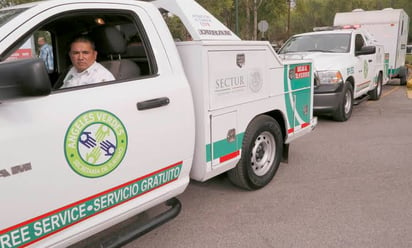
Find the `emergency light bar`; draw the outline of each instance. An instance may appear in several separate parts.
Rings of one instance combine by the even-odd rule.
[[[343,29],[358,29],[362,26],[359,24],[355,24],[357,25],[351,25],[335,26],[331,26],[315,27],[314,26],[313,31],[317,32],[318,31],[327,31]]]

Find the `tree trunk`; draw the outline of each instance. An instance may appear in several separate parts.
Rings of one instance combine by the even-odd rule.
[[[246,9],[246,17],[245,34],[245,39],[250,40],[250,11],[249,0],[246,0],[245,2],[246,6],[245,11]]]
[[[258,14],[257,10],[258,8],[257,4],[257,0],[254,0],[253,9],[254,20],[253,25],[253,40],[257,40],[257,24],[258,26],[257,22]]]

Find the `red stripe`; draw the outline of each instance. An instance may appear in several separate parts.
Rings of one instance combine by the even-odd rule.
[[[309,123],[303,123],[302,125],[301,123],[301,128],[304,128],[310,125]]]
[[[234,158],[238,156],[239,156],[240,152],[239,150],[237,151],[236,151],[232,153],[226,155],[219,158],[220,162],[221,163],[225,162]]]
[[[150,190],[146,191],[143,193],[135,196],[116,205],[114,205],[89,216],[86,217],[76,222],[74,222],[68,225],[54,231],[30,242],[24,245],[24,247],[28,246],[32,244],[40,241],[46,238],[64,230],[72,226],[80,223],[90,218],[100,214],[109,210],[115,207],[119,206],[132,200],[136,198],[144,195],[156,189],[167,185],[177,180],[179,178],[177,178],[159,186],[155,187]]]
[[[288,134],[290,134],[294,132],[294,128],[292,128],[288,130]]]
[[[125,186],[131,184],[149,177],[153,175],[169,169],[183,163],[183,161],[181,161],[167,167],[151,173],[123,184],[89,197],[73,203],[52,211],[37,217],[31,219],[21,223],[2,230],[0,231],[0,235],[1,235],[15,229],[19,228],[28,224],[34,222],[70,208],[88,201],[94,198],[97,198],[103,195],[116,190]],[[177,178],[159,186],[152,189],[129,199],[119,204],[112,206],[93,215],[87,217],[55,231],[38,239],[32,240],[34,241],[29,243],[25,245],[28,245],[37,242],[57,232],[59,232],[73,225],[81,222],[91,217],[106,211],[114,207],[118,206],[131,200],[147,193],[157,188],[168,184],[172,182],[177,180]]]
[[[369,81],[364,82],[358,85],[361,86],[362,86],[366,84],[368,84],[372,81],[369,80]]]

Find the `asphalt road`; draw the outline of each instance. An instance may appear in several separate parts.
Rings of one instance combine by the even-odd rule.
[[[352,247],[367,248],[412,247],[412,100],[408,99],[405,86],[398,86],[396,82],[385,86],[382,97],[379,101],[365,102],[355,107],[351,119],[343,124],[326,118],[320,118],[317,128],[311,133],[294,142],[291,146],[289,164],[282,163],[273,181],[266,187],[260,190],[251,192],[241,190],[231,185],[223,175],[204,183],[192,182],[185,193],[179,197],[183,207],[179,216],[171,221],[125,246],[127,248],[206,248],[213,247],[238,248],[257,247],[261,248],[284,247]]]

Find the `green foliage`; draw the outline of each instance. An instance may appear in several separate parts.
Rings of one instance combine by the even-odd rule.
[[[412,16],[412,0],[350,0],[346,1],[326,0],[295,0],[296,7],[292,8],[290,14],[290,30],[288,30],[288,0],[239,0],[239,36],[243,39],[251,39],[253,36],[253,17],[254,19],[253,7],[257,4],[257,21],[266,20],[269,24],[269,30],[264,34],[259,33],[257,37],[258,39],[264,35],[264,38],[273,42],[287,39],[289,35],[311,31],[317,26],[329,26],[333,24],[333,19],[336,12],[344,12],[359,8],[366,10],[377,10],[390,7],[395,8],[401,8],[405,10],[411,18]],[[218,1],[212,0],[197,0],[197,2],[207,9],[232,30],[236,31],[235,0],[222,0]],[[408,39],[412,41],[412,33],[410,30]]]
[[[0,0],[0,8],[10,6],[26,3],[38,1],[40,0]]]
[[[349,0],[345,1],[327,0],[295,0],[296,6],[290,10],[290,21],[288,26],[288,2],[289,0],[195,0],[210,12],[233,31],[236,32],[236,26],[235,3],[238,1],[239,7],[238,23],[239,37],[243,39],[251,39],[256,36],[257,40],[263,37],[273,42],[287,39],[290,35],[310,31],[316,26],[329,26],[333,24],[333,19],[336,12],[341,12],[350,11],[357,8],[361,8],[365,10],[377,10],[389,7],[396,8],[402,8],[412,17],[412,0]],[[184,40],[188,38],[188,34],[180,22],[177,17],[166,17],[167,21],[174,37]],[[255,24],[262,20],[266,20],[269,24],[269,30],[263,34],[259,32],[255,34]],[[0,7],[2,7],[36,1],[34,0],[0,0]],[[412,41],[412,33],[410,30],[408,39]],[[290,30],[287,29],[290,25]]]
[[[271,40],[271,41],[275,40],[280,39],[284,36],[287,31],[286,26],[287,28],[287,19],[285,13],[287,13],[288,8],[287,1],[281,0],[273,0],[269,1],[264,1],[259,9],[258,16],[258,21],[262,20],[266,20],[269,24],[269,28],[266,34],[259,34],[259,38],[263,35],[264,39]]]
[[[232,19],[231,12],[234,6],[234,1],[232,0],[217,0],[219,1],[213,0],[196,0],[198,3],[210,12],[223,23],[230,28]]]
[[[164,18],[169,28],[174,39],[182,41],[190,39],[189,33],[186,30],[183,24],[178,17],[174,16],[170,16],[164,15]]]

